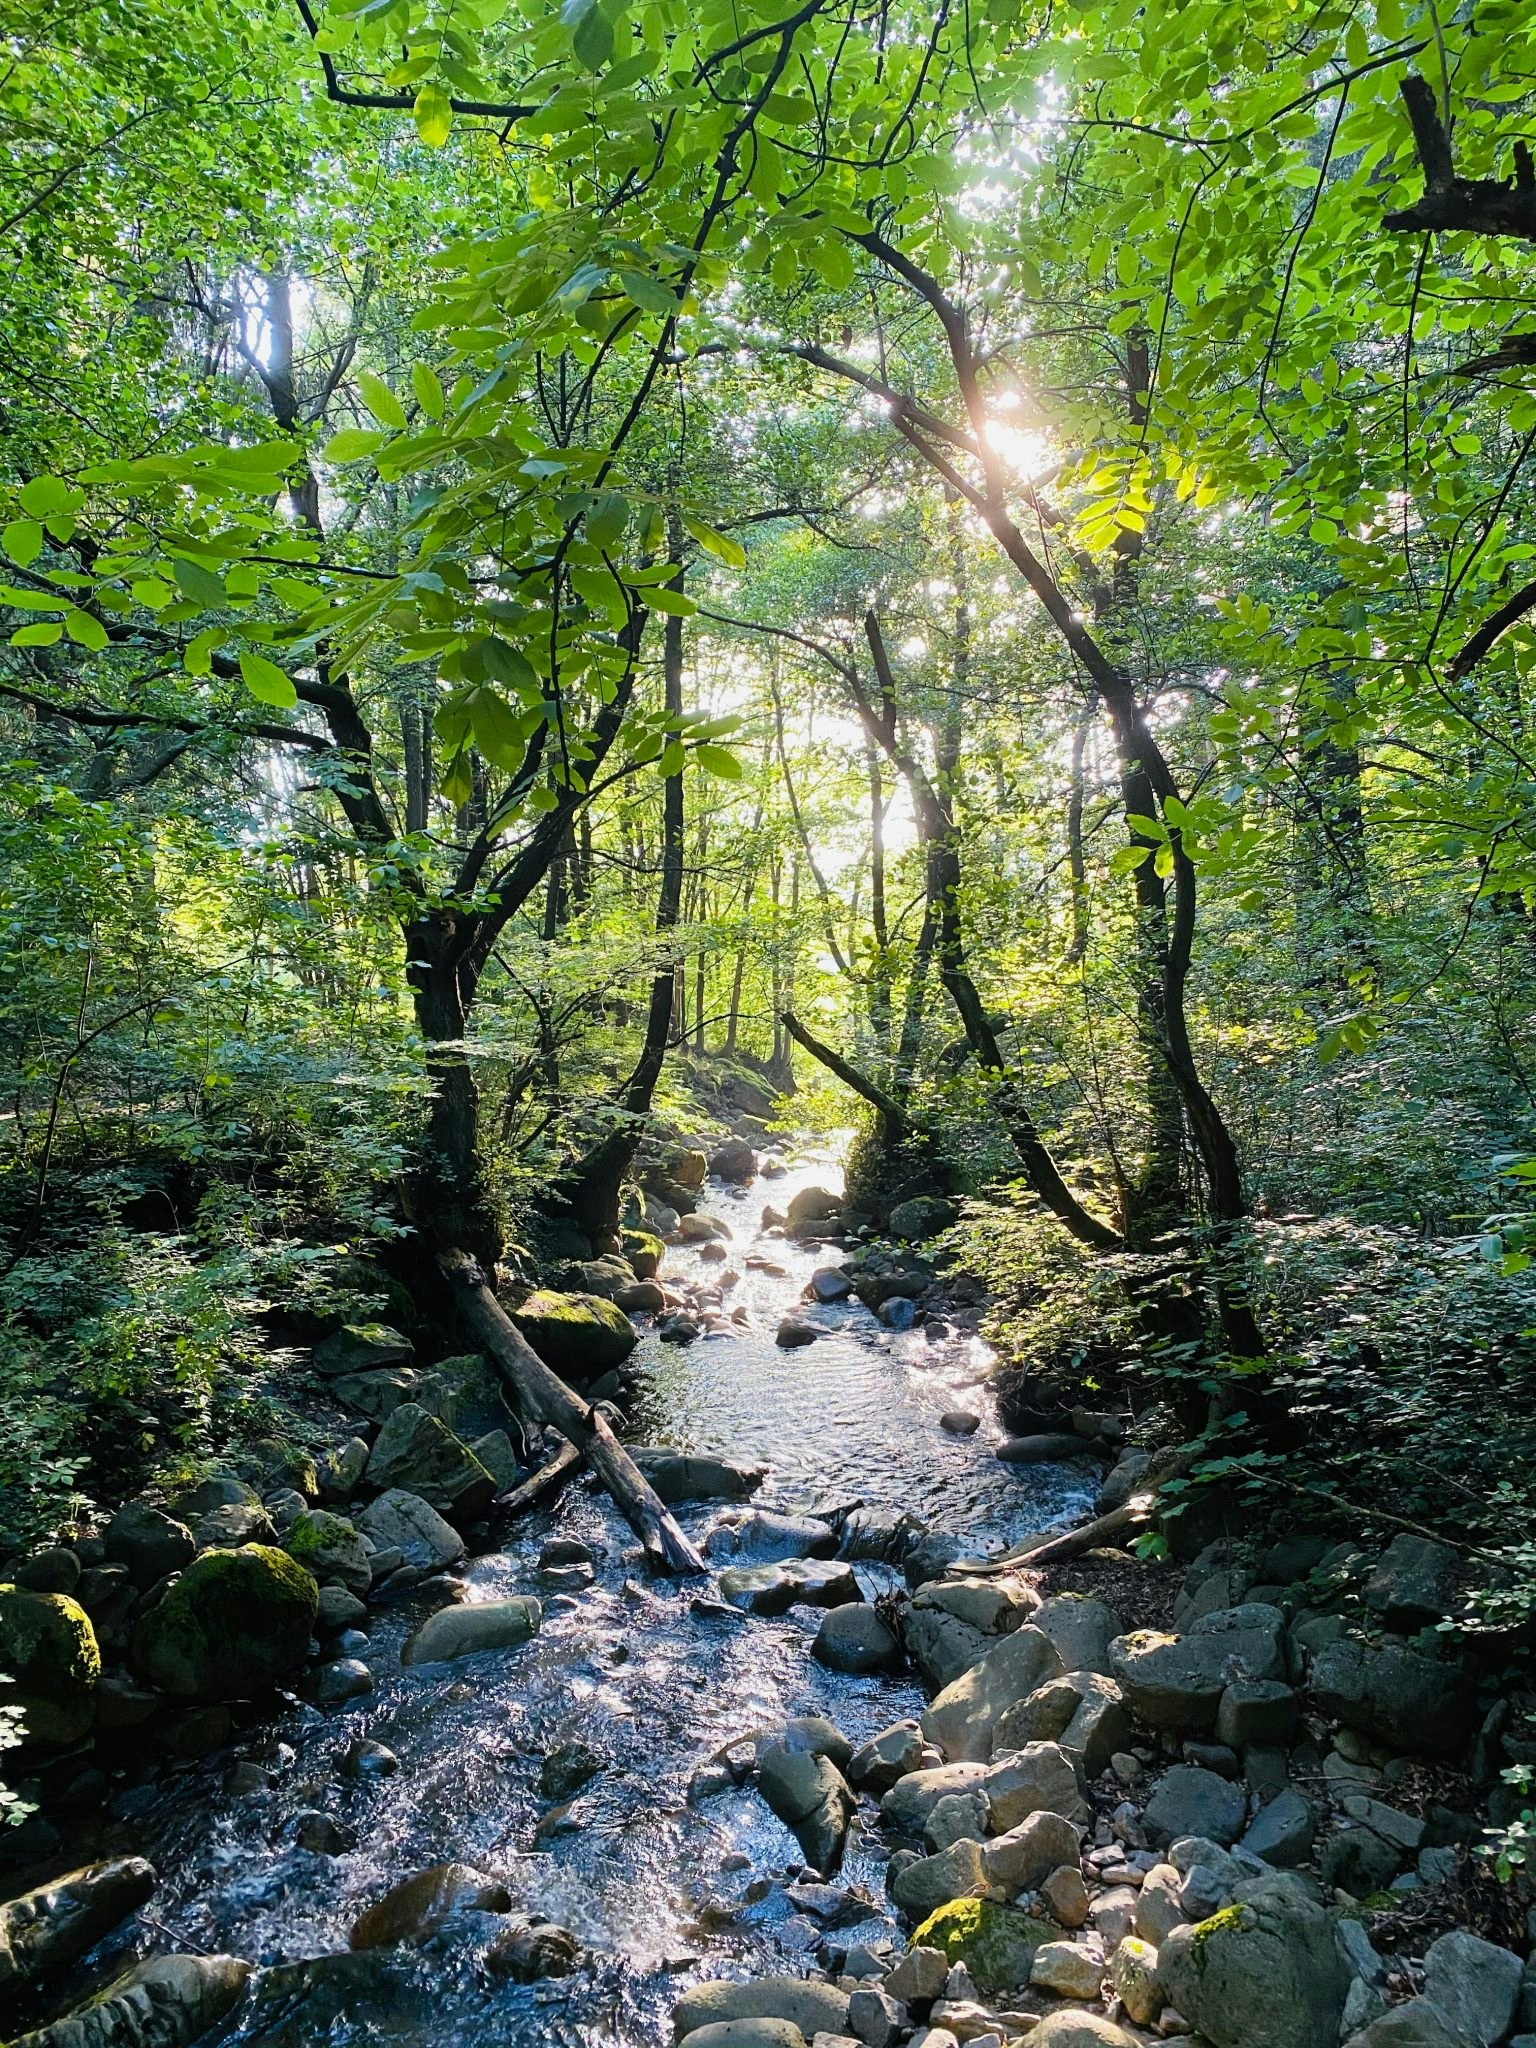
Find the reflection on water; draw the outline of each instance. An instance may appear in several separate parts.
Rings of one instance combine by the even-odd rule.
[[[141,1832],[165,1882],[151,1910],[162,1946],[229,1951],[264,1964],[344,1950],[350,1922],[381,1889],[429,1863],[455,1857],[499,1874],[521,1906],[568,1924],[595,1952],[591,1968],[536,1988],[491,1983],[467,1952],[387,1957],[365,1984],[230,2035],[249,2044],[407,2042],[438,2048],[517,2042],[657,2044],[670,2039],[668,2007],[693,1976],[795,1967],[813,1933],[776,1884],[749,1906],[742,1899],[753,1877],[781,1877],[799,1858],[792,1838],[748,1788],[688,1806],[691,1774],[730,1741],[806,1711],[827,1713],[856,1741],[922,1706],[911,1682],[830,1674],[808,1656],[818,1615],[730,1619],[692,1611],[695,1586],[642,1582],[628,1529],[602,1496],[583,1483],[465,1571],[472,1599],[537,1590],[536,1553],[551,1533],[576,1536],[604,1552],[592,1590],[547,1600],[544,1630],[526,1649],[402,1672],[398,1647],[427,1602],[378,1611],[369,1621],[376,1693],[326,1717],[301,1709],[267,1733],[284,1745],[273,1791],[235,1803],[217,1791],[226,1758],[184,1774]],[[705,1206],[728,1222],[739,1283],[726,1297],[751,1311],[741,1333],[669,1348],[644,1335],[635,1439],[768,1463],[762,1505],[789,1506],[853,1497],[985,1540],[1016,1537],[1081,1504],[1082,1476],[1049,1466],[1016,1474],[990,1455],[998,1434],[980,1376],[985,1360],[974,1339],[888,1333],[857,1304],[803,1311],[830,1334],[805,1349],[779,1350],[773,1332],[826,1252],[757,1242],[764,1200],[781,1208],[797,1186],[829,1176],[825,1161],[742,1193],[710,1189]],[[881,1845],[855,1831],[839,1884],[856,1896],[838,1942],[884,1933]],[[603,1754],[607,1768],[558,1812],[537,1791],[544,1753],[576,1738]],[[333,1859],[288,1844],[293,1813],[317,1806],[355,1830],[359,1846]],[[345,1744],[366,1733],[398,1752],[399,1773],[367,1784],[334,1775]],[[938,1428],[939,1413],[959,1404],[984,1415],[976,1437],[957,1439]],[[720,1280],[686,1248],[669,1253],[668,1278]],[[699,1540],[721,1510],[702,1505],[679,1516]],[[750,1250],[769,1251],[787,1278],[742,1267]],[[883,1567],[858,1567],[868,1594],[891,1581]],[[721,1871],[733,1851],[751,1867]]]

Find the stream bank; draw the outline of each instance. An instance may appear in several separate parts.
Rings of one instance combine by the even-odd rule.
[[[214,1958],[174,1994],[229,2044],[609,2042],[632,2048],[698,2033],[696,2048],[799,2048],[822,2034],[876,2048],[950,2048],[1029,2037],[1037,2048],[1110,2048],[1180,2036],[1218,2048],[1490,2048],[1536,2023],[1536,1982],[1493,1919],[1472,1855],[1500,1736],[1472,1674],[1435,1634],[1457,1595],[1459,1560],[1429,1543],[1361,1547],[1294,1530],[1273,1541],[1231,1528],[1179,1568],[1104,1550],[1040,1564],[997,1556],[1148,1484],[1147,1452],[1129,1451],[1104,1481],[1060,1442],[1003,1460],[979,1341],[933,1303],[877,1320],[858,1300],[802,1300],[830,1252],[760,1221],[827,1173],[815,1160],[784,1180],[706,1194],[723,1230],[672,1250],[665,1272],[685,1298],[656,1314],[626,1367],[629,1434],[673,1474],[741,1498],[675,1501],[715,1569],[709,1586],[643,1581],[630,1536],[604,1497],[581,1485],[454,1571],[455,1605],[438,1578],[371,1609],[355,1653],[371,1689],[254,1724],[241,1744],[114,1789],[92,1852],[147,1855],[159,1876],[150,1904],[83,1965],[103,1980],[133,1952]],[[442,1663],[401,1658],[422,1623],[535,1598],[542,1625],[522,1646]],[[916,1672],[831,1670],[812,1653],[826,1618],[870,1611],[900,1628]],[[807,1605],[851,1573],[863,1605]],[[666,1318],[686,1313],[700,1335],[664,1343]],[[816,1334],[781,1342],[786,1318]]]

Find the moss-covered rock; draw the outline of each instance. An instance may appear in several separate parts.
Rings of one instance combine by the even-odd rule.
[[[228,1700],[262,1692],[303,1661],[315,1622],[319,1590],[313,1575],[281,1549],[251,1544],[231,1551],[208,1551],[194,1561],[136,1627],[131,1644],[134,1667],[148,1682],[181,1699]]]
[[[621,1239],[623,1252],[637,1278],[644,1280],[653,1279],[658,1272],[665,1256],[664,1240],[653,1232],[642,1228],[632,1227],[623,1230]]]
[[[386,1324],[343,1324],[313,1348],[312,1363],[316,1371],[331,1377],[408,1363],[413,1353],[412,1343],[398,1331]]]
[[[62,1747],[82,1739],[93,1725],[101,1659],[92,1624],[84,1609],[68,1595],[33,1592],[9,1584],[0,1586],[0,1676],[10,1681],[0,1692],[0,1699],[24,1710],[23,1734],[29,1741]]]
[[[282,1548],[321,1584],[336,1584],[359,1596],[367,1594],[372,1576],[368,1553],[358,1532],[347,1518],[318,1508],[298,1514],[289,1529]]]
[[[588,1382],[621,1363],[635,1347],[637,1336],[625,1313],[610,1302],[589,1294],[540,1290],[529,1296],[512,1315],[512,1320],[544,1362],[559,1375]]]
[[[927,1918],[912,1935],[910,1946],[941,1949],[952,1963],[965,1963],[980,1990],[997,1995],[1028,1984],[1036,1950],[1043,1944],[1060,1938],[1060,1928],[1005,1904],[978,1898],[961,1898],[945,1904]]]

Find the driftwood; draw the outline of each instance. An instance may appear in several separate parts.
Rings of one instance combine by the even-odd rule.
[[[466,1325],[515,1393],[521,1414],[553,1427],[590,1463],[640,1539],[653,1565],[682,1574],[702,1574],[706,1568],[702,1559],[612,1431],[604,1414],[578,1397],[542,1360],[506,1315],[477,1262],[461,1249],[441,1253],[439,1264],[452,1285],[459,1311]]]
[[[553,1459],[516,1487],[498,1496],[492,1505],[492,1512],[506,1519],[511,1519],[539,1505],[562,1487],[584,1463],[584,1453],[573,1443],[565,1441]]]

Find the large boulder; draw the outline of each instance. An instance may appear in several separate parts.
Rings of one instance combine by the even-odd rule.
[[[1476,1686],[1470,1675],[1450,1658],[1426,1657],[1398,1642],[1375,1646],[1346,1638],[1327,1645],[1316,1655],[1311,1672],[1311,1691],[1318,1708],[1356,1730],[1400,1750],[1448,1753],[1458,1749],[1473,1730],[1476,1712]]]
[[[367,1595],[371,1579],[369,1556],[358,1530],[345,1518],[322,1509],[300,1511],[289,1527],[281,1547],[323,1585],[338,1585],[357,1596]]]
[[[890,1881],[891,1897],[914,1922],[925,1923],[942,1907],[958,1899],[985,1897],[995,1889],[983,1860],[982,1846],[978,1840],[961,1838],[934,1855],[922,1857],[899,1868]]]
[[[1405,1532],[1396,1536],[1376,1564],[1364,1588],[1365,1603],[1389,1627],[1411,1632],[1433,1624],[1453,1612],[1464,1570],[1459,1554],[1449,1546]]]
[[[840,1214],[842,1198],[817,1185],[811,1185],[797,1191],[790,1199],[787,1210],[787,1226],[791,1234],[818,1232],[818,1227],[830,1223]]]
[[[241,1999],[251,1973],[251,1964],[228,1955],[169,1955],[153,1957],[132,1967],[67,2016],[12,2040],[11,2048],[186,2048],[219,2024]]]
[[[531,1639],[541,1626],[542,1610],[539,1600],[525,1595],[501,1601],[453,1605],[440,1610],[424,1620],[405,1642],[400,1654],[402,1666],[448,1661],[490,1650],[503,1650],[516,1647]]]
[[[1349,1978],[1328,1916],[1296,1880],[1278,1875],[1238,1886],[1236,1902],[1207,1920],[1173,1929],[1159,1949],[1159,1970],[1169,2000],[1215,2048],[1336,2048]]]
[[[1008,1905],[982,1898],[962,1898],[941,1906],[918,1926],[911,1937],[910,1949],[939,1949],[952,1964],[964,1964],[979,1990],[994,1997],[1028,1985],[1035,1954],[1042,1945],[1059,1937],[1060,1929],[1052,1922],[1032,1916]]]
[[[1089,1777],[1097,1777],[1109,1764],[1112,1755],[1129,1747],[1131,1730],[1118,1684],[1093,1670],[1072,1670],[1054,1679],[1006,1711],[996,1725],[995,1748],[1000,1753],[1036,1742],[1054,1742],[1076,1760]]]
[[[395,1885],[354,1923],[349,1935],[349,1947],[357,1951],[405,1943],[417,1946],[441,1931],[447,1924],[466,1915],[505,1914],[511,1910],[511,1895],[503,1884],[466,1864],[450,1862],[430,1867]]]
[[[809,1517],[757,1510],[724,1520],[711,1531],[706,1547],[711,1556],[727,1556],[751,1563],[771,1563],[806,1557],[830,1557],[838,1550],[838,1534],[828,1522]]]
[[[1046,2017],[1028,2037],[1032,2048],[1139,2048],[1140,2036],[1134,2035],[1102,2015],[1082,2010],[1057,2010]]]
[[[441,1420],[412,1401],[398,1406],[381,1428],[370,1453],[363,1484],[371,1491],[384,1492],[400,1487],[419,1496],[447,1518],[459,1522],[472,1521],[485,1512],[496,1492],[496,1481],[464,1443]]]
[[[887,1673],[901,1670],[901,1648],[893,1633],[873,1607],[861,1602],[829,1609],[820,1626],[813,1648],[814,1657],[828,1668],[847,1673]]]
[[[418,1404],[437,1416],[466,1442],[508,1425],[510,1413],[500,1376],[480,1353],[466,1353],[445,1358],[421,1373],[414,1397]]]
[[[1233,1679],[1285,1679],[1284,1616],[1272,1607],[1252,1606],[1220,1611],[1202,1618],[1183,1636],[1148,1630],[1117,1637],[1109,1646],[1110,1669],[1129,1708],[1153,1728],[1207,1733],[1214,1729],[1221,1699]]]
[[[809,2042],[818,2032],[844,2036],[848,2029],[849,1995],[828,1984],[794,1977],[768,1976],[741,1982],[714,1981],[696,1985],[675,2004],[671,2015],[678,2042],[706,2026],[751,2019],[779,2019],[797,2027]]]
[[[683,1453],[663,1447],[631,1446],[633,1457],[663,1503],[669,1505],[698,1500],[744,1500],[763,1483],[766,1467],[707,1455]]]
[[[937,1696],[921,1718],[924,1732],[951,1761],[987,1762],[992,1757],[996,1726],[1008,1709],[1063,1671],[1060,1656],[1048,1638],[1029,1625],[1005,1636],[974,1665]]]
[[[270,1546],[250,1545],[230,1550],[209,1551],[196,1558],[135,1627],[131,1645],[133,1664],[141,1677],[176,1698],[228,1701],[264,1691],[303,1662],[318,1610],[318,1587],[312,1575],[283,1551]]]
[[[1000,1835],[1014,1828],[1036,1811],[1052,1812],[1077,1822],[1088,1819],[1088,1808],[1080,1790],[1076,1768],[1065,1750],[1053,1741],[1032,1742],[994,1762],[979,1787],[986,1808],[989,1833]]]
[[[744,1186],[750,1183],[757,1173],[757,1156],[749,1142],[739,1137],[732,1137],[723,1141],[710,1155],[708,1172],[716,1178],[735,1185]]]
[[[343,1325],[315,1346],[311,1356],[311,1364],[318,1373],[330,1378],[409,1364],[413,1351],[412,1343],[396,1329],[380,1323]]]
[[[882,1816],[889,1825],[911,1834],[921,1834],[939,1800],[978,1790],[986,1775],[986,1766],[978,1762],[968,1762],[906,1772],[881,1799]]]
[[[10,1585],[0,1586],[0,1679],[11,1681],[0,1690],[0,1703],[19,1706],[23,1713],[22,1734],[27,1740],[52,1746],[67,1746],[84,1738],[93,1725],[102,1662],[92,1623],[84,1608],[68,1595],[32,1592]]]
[[[102,1533],[107,1563],[124,1565],[133,1584],[143,1591],[191,1561],[197,1546],[189,1526],[147,1503],[129,1502],[115,1514]]]
[[[958,1213],[957,1204],[943,1197],[934,1195],[916,1195],[897,1204],[889,1211],[888,1226],[891,1236],[903,1242],[921,1242],[936,1236],[955,1222]]]
[[[74,1962],[152,1896],[158,1879],[152,1866],[139,1857],[123,1857],[76,1869],[0,1906],[0,1995],[13,1995],[22,1984]]]
[[[556,1373],[579,1384],[587,1384],[622,1363],[633,1350],[638,1338],[626,1315],[613,1302],[586,1293],[562,1293],[546,1289],[531,1294],[512,1314],[513,1322],[545,1364]]]
[[[1162,1849],[1177,1840],[1196,1836],[1226,1847],[1235,1842],[1246,1826],[1248,1815],[1245,1788],[1205,1768],[1193,1765],[1178,1765],[1162,1774],[1148,1802],[1142,1822],[1152,1846]]]
[[[796,1604],[832,1609],[850,1603],[862,1603],[863,1595],[851,1567],[841,1561],[800,1558],[779,1563],[727,1568],[719,1574],[718,1586],[721,1599],[742,1611],[760,1615],[780,1615]]]
[[[1121,1634],[1120,1620],[1105,1603],[1091,1596],[1068,1593],[1054,1596],[1044,1601],[1031,1617],[1031,1625],[1048,1637],[1059,1653],[1066,1673],[1110,1673],[1109,1644]]]
[[[838,1769],[827,1757],[775,1744],[764,1751],[759,1760],[759,1790],[772,1811],[794,1834],[808,1863],[825,1876],[837,1870],[841,1863],[848,1828],[855,1808],[854,1797]]]
[[[370,1537],[379,1549],[400,1549],[405,1564],[422,1573],[441,1570],[465,1555],[465,1544],[458,1534],[429,1503],[409,1491],[395,1488],[379,1496],[357,1518],[357,1528]]]

